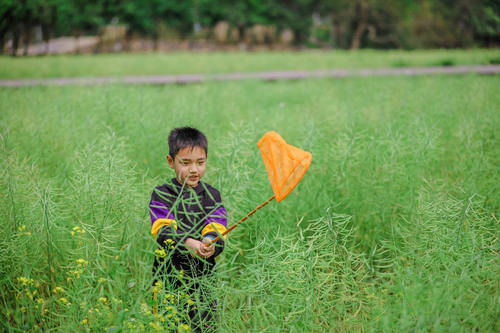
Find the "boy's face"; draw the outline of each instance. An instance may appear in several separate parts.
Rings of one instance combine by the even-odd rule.
[[[182,184],[186,183],[189,186],[196,187],[203,176],[205,171],[206,160],[207,158],[205,150],[200,147],[197,146],[193,147],[186,147],[179,150],[174,159],[169,155],[166,156],[170,167],[175,170],[177,180]]]

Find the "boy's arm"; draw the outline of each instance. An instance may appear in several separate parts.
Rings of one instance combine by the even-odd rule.
[[[165,240],[172,239],[175,243],[183,233],[177,229],[177,223],[173,214],[170,210],[171,205],[162,195],[162,197],[157,193],[158,189],[154,189],[149,206],[149,211],[152,223],[151,232],[161,246],[166,246]]]
[[[204,239],[214,239],[218,236],[225,232],[227,227],[227,212],[225,208],[222,204],[220,195],[217,191],[215,194],[214,192],[214,197],[216,205],[216,209],[207,217],[204,223],[204,227],[201,233]],[[223,251],[225,243],[225,236],[221,236],[219,240],[215,244],[215,251],[213,255],[215,257],[219,255]]]

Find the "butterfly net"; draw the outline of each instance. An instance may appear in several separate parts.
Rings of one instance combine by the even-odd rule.
[[[284,139],[276,132],[268,132],[261,138],[257,144],[261,152],[271,185],[277,201],[279,202],[285,198],[296,186],[307,171],[312,160],[312,154],[286,143]]]

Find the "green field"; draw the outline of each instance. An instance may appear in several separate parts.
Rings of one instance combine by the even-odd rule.
[[[347,68],[371,68],[423,66],[444,66],[480,64],[500,64],[500,49],[490,49],[449,50],[394,51],[381,51],[373,50],[351,51],[340,50],[330,51],[284,52],[257,52],[253,53],[237,52],[191,53],[180,52],[176,53],[123,54],[64,56],[26,57],[0,57],[0,79],[27,78],[74,77],[142,75],[177,74],[211,74],[235,72],[250,72],[284,70],[305,70]]]
[[[0,330],[9,332],[70,331],[98,332],[175,331],[182,320],[151,313],[151,267],[155,250],[147,208],[152,189],[174,175],[165,162],[167,134],[172,127],[189,125],[201,128],[209,137],[209,156],[205,180],[220,189],[232,223],[273,194],[256,143],[267,130],[278,131],[289,143],[313,153],[313,163],[300,184],[282,203],[272,202],[233,232],[219,261],[217,293],[222,332],[500,332],[500,259],[499,255],[500,159],[500,76],[454,76],[325,79],[288,82],[225,82],[183,86],[160,86],[36,87],[0,90]],[[42,76],[81,76],[80,69],[47,68],[38,72]],[[33,67],[15,67],[8,73],[2,64],[2,77],[32,76]],[[106,56],[102,66],[87,75],[119,74],[106,66]],[[401,53],[396,52],[388,62],[371,62],[370,66],[390,66]],[[38,59],[0,59],[4,62],[35,63]],[[64,58],[67,63],[92,57]],[[154,66],[145,63],[145,73],[152,73]],[[425,61],[419,58],[410,64],[423,65]],[[196,73],[209,66],[191,68]],[[165,66],[166,74],[174,71],[173,67]],[[51,57],[39,61],[49,64]]]

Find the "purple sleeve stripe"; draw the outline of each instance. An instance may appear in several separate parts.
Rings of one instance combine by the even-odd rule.
[[[157,219],[161,218],[172,219],[176,220],[175,219],[174,215],[170,212],[166,205],[160,202],[155,201],[151,201],[150,205],[149,206],[149,212],[151,217],[152,225]]]
[[[220,207],[214,211],[205,221],[204,225],[207,225],[214,222],[222,225],[227,228],[227,212],[225,208],[224,207]]]

